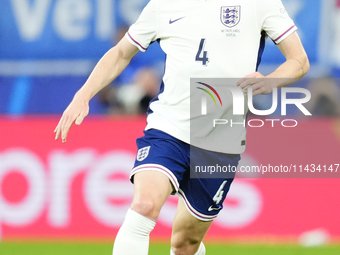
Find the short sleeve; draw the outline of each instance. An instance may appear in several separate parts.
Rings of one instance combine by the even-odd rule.
[[[293,21],[289,16],[285,8],[280,0],[257,0],[258,17],[259,17],[262,23],[262,28],[267,34],[274,42],[275,44],[279,43],[287,37],[297,29]]]
[[[126,34],[127,39],[141,51],[144,52],[149,46],[152,42],[156,40],[157,30],[157,21],[156,19],[157,15],[156,0],[151,0],[144,8],[136,22],[131,26]]]

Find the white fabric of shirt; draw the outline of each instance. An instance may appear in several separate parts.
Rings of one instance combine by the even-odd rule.
[[[144,9],[135,24],[130,27],[126,36],[131,43],[138,47],[140,51],[145,51],[152,42],[159,41],[161,49],[166,53],[166,61],[162,87],[157,99],[150,104],[150,113],[148,114],[146,130],[154,128],[165,132],[187,143],[209,150],[235,154],[243,153],[245,146],[242,142],[246,135],[246,129],[242,127],[225,129],[223,140],[227,141],[224,147],[215,149],[201,141],[190,139],[190,78],[241,78],[256,71],[262,30],[277,44],[283,40],[297,29],[293,22],[288,15],[280,0],[151,0]],[[223,23],[222,12],[227,7],[238,7],[239,13],[234,26],[228,26]],[[199,46],[202,39],[204,39],[204,45],[201,53],[207,52],[208,62],[204,65],[203,61],[198,61],[196,56],[199,50]],[[220,142],[221,137],[211,125],[205,133],[210,134],[210,138]],[[228,107],[224,116],[233,118],[232,107]]]

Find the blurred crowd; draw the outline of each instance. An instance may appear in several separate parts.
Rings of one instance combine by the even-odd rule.
[[[99,92],[98,98],[99,102],[103,105],[107,114],[115,114],[124,115],[128,114],[132,115],[141,114],[146,114],[150,101],[158,94],[161,81],[161,74],[159,70],[163,68],[162,67],[150,65],[144,62],[138,64],[138,58],[134,57],[127,68],[121,75],[114,80],[114,82]],[[122,26],[117,32],[113,40],[113,45],[123,38],[129,27]],[[159,65],[163,65],[158,63],[157,63]]]
[[[340,88],[339,79],[327,78],[322,78],[320,79],[313,79],[307,88],[311,93],[311,100],[306,103],[306,108],[311,112],[313,116],[340,116]]]
[[[149,103],[157,94],[159,90],[159,86],[160,82],[159,76],[156,70],[150,67],[140,67],[135,73],[131,82],[127,84],[123,84],[119,86],[114,84],[103,89],[99,94],[99,100],[105,107],[108,114],[145,114],[147,111]]]

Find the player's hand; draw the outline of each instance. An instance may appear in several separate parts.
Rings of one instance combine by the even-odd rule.
[[[69,131],[73,123],[77,124],[75,125],[80,125],[89,112],[89,105],[87,101],[85,101],[81,98],[76,95],[64,112],[57,126],[54,131],[56,133],[55,136],[55,140],[58,140],[61,135],[62,142],[65,143]]]
[[[272,79],[267,78],[259,72],[255,72],[246,76],[237,83],[237,87],[238,86],[242,89],[245,94],[247,93],[249,87],[253,88],[252,89],[252,96],[255,96],[261,94],[270,94],[272,91],[274,86],[273,81]]]

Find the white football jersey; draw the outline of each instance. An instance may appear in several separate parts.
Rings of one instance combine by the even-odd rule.
[[[210,144],[221,141],[220,130],[215,129],[210,124],[203,133],[207,135],[198,139],[190,139],[190,78],[241,78],[256,71],[261,59],[261,55],[263,51],[265,39],[268,35],[276,43],[280,42],[297,29],[293,22],[288,15],[280,0],[151,0],[144,9],[135,24],[130,27],[126,35],[129,41],[144,52],[152,42],[158,41],[162,49],[166,54],[165,72],[159,94],[150,104],[148,113],[146,130],[154,128],[165,132],[183,141],[204,149],[235,154],[242,153],[245,149],[246,128],[243,127],[224,129],[223,139],[225,143],[224,148],[216,148],[206,145],[203,140],[209,136]],[[232,107],[228,107],[224,116],[233,118]],[[245,114],[240,118],[245,119]]]

